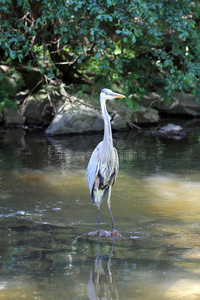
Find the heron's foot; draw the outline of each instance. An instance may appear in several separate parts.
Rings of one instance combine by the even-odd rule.
[[[96,231],[90,232],[85,235],[88,236],[95,236],[104,237],[108,237],[112,236],[112,232],[111,231],[103,230],[98,231],[100,230],[98,230]]]
[[[111,231],[110,230],[111,236],[122,237],[123,237],[118,231],[114,229],[115,230]]]
[[[113,231],[107,230],[100,230],[100,233],[99,230],[87,233],[86,234],[85,236],[92,236],[107,237],[119,237],[123,238],[123,237],[118,231],[114,229]]]

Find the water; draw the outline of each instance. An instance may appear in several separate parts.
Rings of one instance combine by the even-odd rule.
[[[27,132],[23,130],[9,130],[0,136],[0,188],[1,192],[0,211],[0,232],[1,236],[0,253],[0,299],[114,299],[200,299],[200,181],[199,177],[200,165],[200,127],[193,124],[187,128],[187,138],[181,141],[157,140],[148,135],[138,134],[134,132],[118,133],[114,143],[118,150],[120,161],[120,171],[112,193],[112,208],[116,229],[123,235],[124,239],[101,238],[100,243],[97,237],[85,238],[85,233],[98,229],[96,207],[91,202],[85,176],[88,161],[92,151],[103,135],[75,136],[48,138],[41,132]],[[111,229],[111,223],[106,201],[101,205],[101,229]]]

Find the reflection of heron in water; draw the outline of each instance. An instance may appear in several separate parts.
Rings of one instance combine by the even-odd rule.
[[[112,133],[110,121],[110,117],[107,111],[106,106],[106,100],[111,100],[117,98],[124,98],[125,96],[114,92],[108,89],[103,89],[100,94],[100,101],[101,107],[104,123],[104,134],[103,141],[100,142],[94,150],[91,156],[87,169],[87,179],[91,197],[93,203],[97,205],[98,221],[99,230],[98,234],[99,236],[103,235],[100,229],[100,212],[99,214],[100,206],[108,193],[108,200],[107,200],[112,222],[112,235],[119,235],[114,226],[114,222],[111,209],[111,189],[116,179],[118,170],[118,157],[117,150],[113,146]]]
[[[111,269],[111,259],[113,254],[114,244],[114,238],[113,240],[111,250],[109,256],[101,255],[101,247],[100,240],[99,238],[98,248],[98,252],[97,256],[94,257],[91,264],[90,273],[90,277],[88,282],[87,291],[88,296],[90,300],[106,299],[110,299],[110,300],[114,299],[117,300],[119,299],[117,290],[113,282],[112,274]]]

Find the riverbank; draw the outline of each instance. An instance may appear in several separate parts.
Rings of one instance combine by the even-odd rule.
[[[17,108],[11,108],[5,107],[0,116],[1,125],[5,128],[14,128],[18,127],[31,128],[44,128],[47,135],[53,136],[57,135],[95,133],[103,131],[103,121],[99,101],[90,94],[86,94],[82,97],[77,97],[77,95],[66,91],[62,84],[59,86],[49,85],[40,89],[33,94],[25,95],[23,101],[18,102]],[[145,95],[140,101],[136,95],[127,95],[127,99],[134,104],[134,108],[129,107],[126,100],[107,101],[107,108],[111,118],[112,127],[114,131],[122,131],[140,127],[148,127],[154,125],[159,125],[163,118],[169,120],[168,123],[171,123],[172,118],[183,120],[191,120],[200,118],[200,105],[197,100],[190,94],[186,94],[176,93],[172,102],[166,103],[157,93],[152,93],[147,96]],[[24,95],[21,91],[21,97]]]

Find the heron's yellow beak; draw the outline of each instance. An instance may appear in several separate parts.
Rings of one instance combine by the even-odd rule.
[[[125,95],[124,95],[117,93],[113,92],[109,94],[115,98],[125,98]]]

